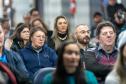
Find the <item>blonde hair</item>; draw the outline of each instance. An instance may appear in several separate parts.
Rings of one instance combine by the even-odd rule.
[[[119,54],[115,65],[114,68],[116,71],[120,79],[120,84],[126,84],[126,68],[125,59],[123,53],[124,49],[126,46],[126,42],[120,47],[119,52]]]
[[[58,34],[57,36],[58,32],[57,27],[57,23],[60,18],[64,18],[66,21],[68,25],[67,28],[67,36],[66,40],[70,39],[70,33],[69,35],[70,30],[69,27],[70,29],[69,23],[66,17],[64,16],[60,16],[56,17],[54,24],[54,31],[52,37],[53,40],[55,44],[55,48],[57,51],[57,49],[61,44],[62,46],[62,42],[59,38],[58,40]]]

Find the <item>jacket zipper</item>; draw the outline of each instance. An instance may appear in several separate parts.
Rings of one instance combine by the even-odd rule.
[[[39,53],[37,53],[37,54],[39,65],[40,66],[41,62],[40,64],[40,60]]]

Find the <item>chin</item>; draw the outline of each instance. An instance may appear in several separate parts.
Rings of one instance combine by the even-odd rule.
[[[76,69],[75,67],[68,67],[70,68],[66,68],[67,73],[71,74],[75,73]]]

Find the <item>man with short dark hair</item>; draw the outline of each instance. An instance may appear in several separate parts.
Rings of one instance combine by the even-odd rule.
[[[95,38],[96,34],[96,28],[99,23],[103,21],[103,17],[101,13],[99,12],[95,12],[93,15],[93,26],[91,28],[91,38]]]
[[[33,20],[37,18],[40,18],[40,15],[38,10],[34,8],[32,9],[31,9],[29,13],[30,13],[30,19],[32,23],[32,19]]]

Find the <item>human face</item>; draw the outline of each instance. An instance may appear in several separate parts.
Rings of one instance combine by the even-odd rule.
[[[5,21],[2,25],[2,26],[4,30],[4,32],[6,35],[9,31],[10,30],[10,26],[9,21]]]
[[[109,5],[115,5],[116,1],[117,0],[109,0]]]
[[[97,15],[94,17],[94,21],[96,25],[97,24],[101,22],[102,20],[102,16]]]
[[[113,29],[113,28],[109,26],[106,26],[102,28],[100,34],[98,38],[100,44],[104,46],[111,46],[115,44],[116,34]]]
[[[29,24],[30,22],[30,16],[28,15],[23,17],[24,19],[24,23]]]
[[[20,35],[23,40],[29,40],[29,36],[30,36],[29,33],[30,35],[30,31],[29,28],[25,27],[21,32]]]
[[[35,22],[34,20],[34,24],[33,22],[34,27],[39,27],[43,28],[43,27],[42,23],[38,20],[36,20]]]
[[[67,21],[63,18],[59,18],[57,22],[57,28],[58,32],[65,33],[66,32],[68,28],[67,29],[68,25]]]
[[[75,72],[78,66],[79,66],[80,56],[80,51],[78,50],[80,50],[78,46],[76,45],[78,44],[70,44],[66,46],[65,49],[63,56],[63,60],[64,66],[68,74],[69,72],[70,74]]]
[[[33,47],[36,48],[40,48],[44,45],[45,39],[46,37],[44,32],[40,31],[36,31],[31,38],[32,44]]]
[[[40,18],[39,12],[37,11],[33,11],[32,15],[31,16],[31,20],[34,20],[36,18]]]
[[[4,44],[4,32],[1,25],[0,26],[0,46],[1,48]]]
[[[76,35],[77,39],[80,44],[88,44],[90,40],[90,31],[87,25],[81,25],[77,27],[76,30]]]

